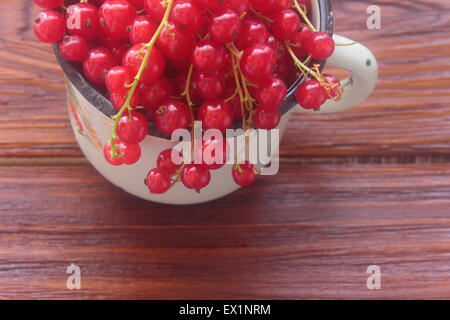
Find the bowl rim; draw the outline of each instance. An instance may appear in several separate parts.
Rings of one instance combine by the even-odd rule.
[[[57,60],[62,69],[65,76],[69,81],[81,94],[89,103],[109,118],[115,115],[117,112],[110,102],[107,96],[87,80],[81,72],[77,70],[76,65],[64,59],[60,54],[58,48],[58,42],[53,45],[53,50]],[[333,16],[331,4],[331,0],[317,0],[319,8],[319,31],[326,31],[331,34],[333,34]],[[288,112],[297,105],[295,97],[295,92],[298,86],[304,81],[304,77],[302,75],[293,83],[289,89],[285,99],[280,107],[280,111],[282,116]],[[149,134],[149,135],[170,140],[170,138],[162,134],[152,125]],[[327,60],[321,61],[316,61],[312,60],[311,63],[319,64],[321,70],[325,65]],[[236,121],[233,127],[236,128],[241,128],[241,121]]]

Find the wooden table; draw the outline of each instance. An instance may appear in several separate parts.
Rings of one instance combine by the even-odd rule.
[[[282,145],[282,169],[278,176],[259,179],[255,186],[211,203],[197,206],[174,207],[149,203],[126,194],[103,179],[84,159],[73,137],[67,116],[62,75],[49,46],[36,41],[32,33],[32,19],[37,11],[30,0],[0,1],[0,298],[145,298],[152,299],[267,298],[282,299],[305,298],[450,298],[450,2],[439,0],[376,0],[382,11],[382,30],[366,30],[366,8],[375,1],[351,0],[334,1],[337,32],[364,43],[375,52],[380,64],[380,79],[377,90],[369,100],[353,111],[340,114],[295,116]],[[72,262],[82,268],[82,290],[66,289],[66,269]],[[382,290],[367,290],[368,265],[380,265],[382,276]]]

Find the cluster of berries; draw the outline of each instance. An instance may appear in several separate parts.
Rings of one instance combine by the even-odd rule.
[[[255,128],[270,130],[277,127],[281,118],[280,109],[289,87],[303,74],[305,78],[295,93],[300,107],[317,110],[328,99],[339,99],[342,93],[338,79],[331,75],[321,74],[317,62],[329,58],[334,50],[335,45],[329,33],[317,31],[308,19],[310,0],[83,0],[79,1],[47,0],[33,0],[44,9],[35,20],[34,30],[37,37],[44,42],[57,43],[62,58],[79,65],[86,79],[108,93],[111,103],[117,110],[111,137],[104,149],[105,158],[112,165],[135,164],[141,157],[140,144],[148,134],[151,124],[164,135],[171,136],[176,129],[191,129],[195,120],[201,121],[204,130],[215,129],[224,132],[239,120],[244,130]],[[224,164],[189,164],[175,165],[172,158],[174,150],[166,150],[158,157],[158,167],[149,172],[146,183],[152,193],[164,193],[177,181],[181,180],[186,187],[199,191],[210,183],[210,171],[220,168]],[[248,186],[257,178],[255,166],[246,161],[237,159],[231,175],[237,184]],[[212,140],[203,143],[203,147],[218,141]]]

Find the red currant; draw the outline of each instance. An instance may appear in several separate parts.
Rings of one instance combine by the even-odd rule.
[[[226,57],[225,52],[226,52],[223,46],[213,41],[208,40],[198,42],[195,48],[193,54],[192,62],[195,69],[200,72],[208,72],[214,70],[219,70],[224,67]]]
[[[261,107],[267,110],[271,110],[273,111],[278,109],[282,102],[285,98],[287,93],[287,88],[284,82],[280,79],[276,78],[273,78],[269,81],[261,85],[256,89],[256,93],[255,95],[257,100]]]
[[[110,69],[107,74],[105,79],[105,83],[108,90],[112,92],[119,93],[125,93],[129,91],[129,88],[126,86],[133,82],[133,78],[127,68],[119,66],[117,66]]]
[[[256,10],[262,12],[271,12],[272,8],[273,8],[278,0],[250,0],[250,5]]]
[[[154,194],[162,194],[168,191],[171,186],[171,180],[169,174],[164,170],[159,168],[155,168],[150,171],[147,176],[146,180],[146,184],[150,192]]]
[[[238,165],[233,166],[232,172],[232,176],[235,182],[239,185],[245,187],[247,187],[253,184],[256,180],[257,176],[255,166],[247,161],[245,161],[245,162]]]
[[[59,44],[58,48],[60,53],[63,58],[69,61],[80,61],[86,58],[88,54],[89,50],[88,44],[86,40],[80,36],[74,35],[65,36]]]
[[[205,13],[203,9],[196,3],[189,0],[180,0],[175,3],[171,15],[171,19],[175,26],[182,30],[187,30],[191,32],[197,32],[202,26],[205,20]]]
[[[283,10],[288,9],[291,5],[292,7],[292,0],[277,0],[273,5],[271,8],[272,12],[274,12],[276,13]],[[311,1],[309,0],[305,0],[309,2]],[[300,0],[301,3],[302,0]]]
[[[231,128],[234,120],[234,112],[228,104],[223,100],[210,100],[204,102],[201,106],[198,113],[198,117],[201,122],[202,120],[204,130],[212,129],[216,129],[223,132],[227,129]]]
[[[241,70],[245,77],[253,83],[258,84],[264,82],[268,80],[272,74],[276,61],[276,54],[273,49],[269,46],[264,44],[254,44],[246,49],[243,54],[240,64]]]
[[[144,0],[128,0],[136,9],[140,9],[144,8]],[[105,0],[101,0],[103,1]]]
[[[167,136],[171,136],[174,131],[178,129],[187,129],[190,125],[192,120],[190,114],[188,106],[179,100],[170,99],[165,102],[155,111],[153,116],[155,124],[159,131]]]
[[[135,111],[129,112],[131,113],[125,112],[119,120],[117,128],[117,135],[120,140],[128,144],[137,144],[143,141],[147,135],[149,131],[149,124],[147,118],[141,113]]]
[[[143,105],[146,109],[154,111],[163,103],[173,95],[174,91],[172,83],[163,75],[159,80],[152,85],[141,84],[138,89],[140,100]]]
[[[63,0],[34,0],[35,3],[42,8],[47,9],[53,9],[62,6],[63,2]]]
[[[313,58],[317,60],[325,60],[329,58],[333,53],[335,48],[335,44],[331,36],[326,32],[316,32],[306,39],[305,44],[306,49]]]
[[[250,46],[257,43],[264,44],[268,42],[269,36],[269,32],[265,24],[253,18],[245,18],[242,22],[241,29],[237,38],[235,42],[237,47],[241,50],[244,50]]]
[[[114,166],[119,166],[124,164],[123,160],[121,156],[120,152],[118,152],[120,156],[116,158],[112,156],[111,151],[112,153],[112,147],[110,142],[106,143],[103,149],[103,154],[106,161],[110,164]]]
[[[147,65],[141,78],[143,82],[150,85],[157,81],[163,73],[165,68],[166,63],[164,58],[160,52],[156,47],[153,47],[150,53],[149,59],[149,63]],[[140,68],[145,55],[147,51],[141,44],[137,44],[130,48],[127,53],[123,56],[122,63],[124,67],[128,68],[132,76],[135,76],[138,72]]]
[[[155,21],[160,22],[163,18],[165,12],[165,8],[163,7],[162,2],[161,0],[144,0],[144,7],[147,14]]]
[[[300,84],[296,92],[296,98],[299,105],[305,109],[317,109],[325,102],[327,98],[325,89],[321,85],[316,79],[312,79],[304,81]]]
[[[88,40],[95,39],[98,35],[100,30],[99,21],[98,9],[94,5],[87,3],[80,3],[69,6],[67,9],[66,18],[66,22],[69,34],[79,35]]]
[[[45,10],[40,13],[34,21],[34,32],[38,39],[44,42],[49,43],[54,43],[60,41],[63,37],[65,33],[65,27],[66,29],[64,18],[59,12],[52,10]]]
[[[275,15],[273,19],[272,30],[275,37],[282,40],[289,40],[293,36],[295,32],[297,32],[300,26],[300,19],[296,12],[292,10],[284,10],[279,12]]]
[[[123,164],[132,165],[139,161],[139,160],[141,156],[141,149],[139,145],[137,144],[130,144],[120,143],[119,146],[119,153],[122,154],[121,160]]]
[[[228,9],[230,9],[237,13],[240,16],[245,13],[249,10],[249,0],[223,0],[219,7],[219,10]]]
[[[272,111],[268,111],[264,109],[260,108],[257,108],[255,114],[254,123],[255,121],[255,126],[260,129],[269,130],[271,130],[277,127],[279,123],[281,118],[281,114],[278,110]]]
[[[128,94],[127,92],[123,93],[117,92],[111,92],[110,95],[110,101],[113,106],[117,111],[121,110],[125,103]],[[135,92],[130,102],[130,105],[133,109],[137,107],[139,103],[137,92]]]
[[[136,8],[130,4],[127,0],[107,0],[100,6],[99,11],[100,25],[102,29],[104,34],[113,39],[117,40],[127,38],[132,28],[132,24],[136,17]]]
[[[161,169],[163,169],[170,175],[175,175],[181,167],[183,162],[182,155],[180,152],[173,149],[167,149],[160,153],[157,159],[157,167]],[[177,163],[181,163],[177,165],[174,161],[174,158]]]
[[[146,16],[138,16],[134,21],[131,29],[130,36],[130,41],[133,45],[138,44],[146,43],[150,41],[159,26],[156,23],[152,21],[150,17]]]
[[[195,2],[200,5],[200,7],[211,10],[214,10],[218,9],[223,0],[192,0]]]
[[[191,58],[196,42],[195,38],[192,34],[182,30],[176,27],[172,24],[169,24],[168,27],[164,27],[157,41],[157,45],[165,57],[173,60],[180,61],[184,61]]]
[[[227,163],[229,156],[229,149],[227,141],[223,138],[219,139],[213,138],[206,140],[208,141],[203,142],[201,150],[202,154],[202,165],[209,170],[217,170],[223,167]]]
[[[187,188],[199,191],[205,187],[210,183],[211,179],[211,174],[209,170],[203,166],[194,164],[190,164],[183,167],[181,174],[181,179],[183,183]]]
[[[224,44],[229,43],[236,39],[241,25],[239,16],[232,10],[227,9],[213,15],[210,22],[209,31],[213,39],[219,43]]]
[[[290,40],[292,44],[292,49],[298,58],[304,57],[309,55],[306,45],[306,40],[313,35],[313,33],[309,28],[309,27],[304,24],[301,24],[298,31],[293,34]]]
[[[91,81],[95,83],[103,83],[107,73],[110,69],[116,65],[116,59],[113,55],[108,49],[104,48],[93,48],[89,53],[87,59],[83,63],[83,70],[86,77]]]
[[[212,71],[207,73],[202,73],[194,72],[192,80],[192,84],[196,91],[199,96],[204,99],[213,99],[222,97],[225,92],[226,86],[226,81],[225,76],[220,72],[216,71]]]

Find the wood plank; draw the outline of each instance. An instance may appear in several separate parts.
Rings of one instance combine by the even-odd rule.
[[[282,158],[309,163],[372,163],[395,162],[403,163],[426,162],[448,162],[450,155],[450,108],[449,104],[450,64],[450,40],[448,36],[450,3],[437,0],[397,1],[384,0],[378,3],[382,9],[382,29],[377,31],[366,30],[366,9],[373,1],[350,0],[334,2],[336,22],[336,32],[362,42],[374,51],[380,62],[380,80],[377,90],[371,98],[353,111],[331,115],[298,115],[294,117],[282,147]],[[61,72],[56,64],[48,45],[38,43],[32,34],[31,22],[36,10],[25,1],[17,1],[12,4],[4,1],[0,5],[0,17],[6,27],[0,39],[0,158],[13,157],[61,158],[62,163],[66,157],[83,157],[73,139],[66,113]],[[414,19],[399,19],[399,17],[414,17]],[[417,21],[421,21],[420,29],[417,28]]]
[[[0,298],[235,298],[450,298],[449,264],[450,238],[449,208],[450,204],[450,168],[446,165],[292,165],[284,165],[279,176],[260,179],[254,187],[205,205],[176,207],[149,203],[129,196],[107,182],[90,167],[0,167],[0,191],[3,199],[0,203]],[[74,292],[65,288],[66,268],[72,262],[82,268],[82,290]],[[370,265],[380,265],[382,272],[382,290],[371,291],[366,288],[366,268]]]

